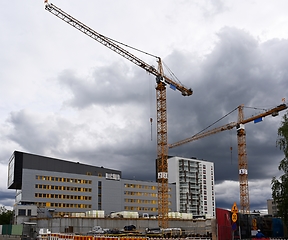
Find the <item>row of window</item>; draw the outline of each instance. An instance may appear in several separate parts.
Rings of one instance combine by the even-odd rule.
[[[212,187],[214,185],[214,181],[212,179],[211,183]],[[203,182],[203,184],[206,184],[206,179],[204,179]]]
[[[214,173],[213,168],[213,167],[211,167],[211,174],[213,177],[213,171]],[[204,169],[203,172],[203,174],[206,174],[206,169]]]
[[[156,200],[150,200],[136,199],[128,199],[126,197],[124,201],[126,202],[135,203],[150,204],[158,204],[158,201]]]
[[[91,201],[92,199],[92,197],[90,196],[69,195],[61,194],[53,194],[39,193],[35,193],[35,197],[38,198],[49,198],[62,199],[79,200],[87,200]]]
[[[197,190],[195,190],[192,188],[188,188],[184,186],[185,187],[181,187],[180,190],[180,195],[185,195],[191,193],[199,195],[207,195],[207,193],[206,186],[202,187],[204,188],[204,190],[200,189],[200,192],[197,188]],[[214,195],[214,188],[212,185],[211,190],[212,190],[211,193],[213,197]]]
[[[35,202],[35,204],[36,204],[38,208],[52,207],[65,208],[86,208],[91,209],[92,207],[92,205],[88,204],[79,204],[63,203],[54,203],[46,202],[48,203],[44,202]]]
[[[158,208],[150,207],[140,207],[128,206],[124,206],[124,209],[130,211],[144,211],[157,212],[158,210]]]
[[[87,204],[79,204],[63,203],[51,203],[50,202],[50,207],[65,208],[90,208],[91,210],[92,206],[93,205]],[[49,205],[49,204],[46,204],[46,206]]]
[[[204,168],[202,169],[206,169],[206,165],[204,163],[202,167]],[[213,166],[210,166],[210,170],[213,170]]]
[[[139,188],[146,189],[157,190],[157,186],[151,186],[136,184],[125,184],[124,187],[127,188]]]
[[[74,187],[65,186],[49,185],[39,184],[35,184],[35,188],[38,189],[44,189],[53,190],[70,191],[87,192],[92,192],[92,188],[88,188]]]
[[[140,196],[144,196],[157,197],[158,195],[157,193],[141,192],[125,191],[124,190],[124,195],[129,195]],[[171,197],[170,194],[169,197]]]
[[[18,216],[27,216],[31,216],[31,209],[27,209],[27,215],[26,214],[26,209],[18,209]]]
[[[92,180],[78,179],[71,178],[67,178],[51,176],[45,176],[37,175],[34,177],[38,180],[52,181],[65,182],[73,183],[84,184],[92,184]]]

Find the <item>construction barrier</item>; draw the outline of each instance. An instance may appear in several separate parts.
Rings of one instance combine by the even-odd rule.
[[[57,233],[50,233],[52,234],[48,234],[48,240],[58,240],[59,238],[59,234]]]
[[[68,234],[59,234],[58,236],[58,240],[73,240],[74,239],[74,235]]]
[[[140,236],[106,236],[102,235],[96,236],[86,236],[82,235],[64,234],[56,233],[53,233],[49,234],[42,234],[38,236],[38,240],[171,240],[175,240],[175,238],[160,238]],[[185,239],[202,240],[211,240],[211,238],[199,237],[189,237]],[[269,238],[265,239],[266,240]]]

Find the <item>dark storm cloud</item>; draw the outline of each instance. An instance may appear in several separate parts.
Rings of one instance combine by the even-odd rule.
[[[48,116],[42,118],[37,115],[25,110],[22,110],[18,112],[12,112],[8,120],[12,127],[10,132],[7,138],[17,143],[24,149],[30,152],[39,154],[43,154],[46,152],[53,152],[53,149],[57,149],[57,146],[69,136],[70,138],[72,137],[70,134],[72,130],[72,126],[71,123],[64,119],[58,118],[52,115]],[[49,151],[46,150],[49,149]]]
[[[287,95],[288,84],[286,80],[288,58],[283,52],[288,46],[288,42],[284,40],[272,40],[264,43],[260,43],[246,31],[234,28],[225,27],[217,33],[218,39],[213,50],[202,61],[191,54],[176,51],[165,59],[171,65],[180,72],[180,78],[183,83],[194,90],[194,94],[189,97],[182,97],[179,92],[175,92],[167,87],[168,135],[170,143],[189,137],[205,128],[241,104],[263,108],[268,107],[273,107],[281,103],[281,98]],[[84,80],[72,73],[64,72],[59,80],[67,86],[73,94],[70,100],[71,105],[79,108],[95,104],[106,106],[133,103],[147,109],[144,103],[139,100],[148,92],[141,91],[142,82],[146,81],[149,77],[135,67],[131,70],[120,63],[114,65],[96,69],[88,80]],[[123,137],[117,144],[107,144],[96,149],[75,149],[67,153],[67,157],[77,156],[89,162],[93,162],[98,158],[105,159],[105,155],[114,162],[116,167],[123,167],[123,174],[130,178],[136,175],[144,179],[150,179],[154,177],[155,141],[155,130],[153,130],[154,140],[151,144],[144,144],[150,137],[143,138],[144,132],[143,128],[134,128],[135,134],[117,133]],[[238,181],[237,158],[237,146],[236,129],[216,134],[186,145],[169,150],[169,154],[187,157],[195,157],[215,162],[216,176],[216,181],[233,180]],[[273,162],[281,160],[281,152],[275,147],[277,124],[266,121],[252,127],[253,123],[247,124],[247,150],[249,166],[249,178],[254,179],[269,177],[266,166],[271,167],[271,158],[276,157]],[[22,137],[28,132],[33,133],[35,130],[24,115],[12,118],[14,124],[25,122],[25,132],[19,128],[19,132]],[[217,126],[237,121],[237,110],[226,119],[219,122]],[[19,136],[19,143],[27,149],[33,149],[32,146],[25,146],[26,142]],[[54,140],[57,131],[47,133]],[[47,145],[46,141],[37,140],[38,144]],[[257,138],[261,132],[264,143]],[[31,136],[37,136],[36,132]],[[245,116],[249,117],[250,112]],[[252,159],[260,159],[256,161]]]
[[[106,107],[117,106],[116,111],[121,107],[132,106],[127,111],[139,112],[140,120],[132,120],[128,127],[121,129],[112,126],[105,129],[106,136],[98,136],[96,130],[83,130],[83,135],[87,134],[87,140],[77,147],[69,144],[74,133],[81,129],[81,125],[72,124],[68,119],[53,118],[44,120],[39,120],[30,113],[23,111],[12,113],[9,120],[12,128],[8,138],[16,142],[23,148],[30,152],[44,154],[49,147],[54,157],[79,161],[85,163],[121,170],[124,178],[148,180],[155,180],[156,136],[155,130],[156,126],[155,112],[153,126],[152,141],[150,140],[149,105],[145,95],[149,95],[145,81],[155,81],[153,76],[150,76],[136,66],[130,68],[119,62],[109,66],[99,67],[87,78],[80,77],[70,71],[63,72],[58,81],[69,89],[73,95],[67,102],[80,110],[94,105]],[[258,107],[256,114],[268,108],[274,107],[280,104],[282,97],[287,97],[288,82],[287,78],[288,56],[284,54],[288,51],[288,41],[276,39],[261,43],[244,30],[226,27],[217,33],[218,40],[211,52],[201,59],[189,52],[175,51],[164,59],[173,70],[184,85],[194,90],[193,96],[182,97],[180,93],[167,88],[168,136],[168,142],[172,143],[194,135],[242,104],[248,107]],[[221,183],[228,180],[238,181],[237,143],[236,129],[219,133],[173,149],[169,149],[169,155],[188,157],[194,157],[214,162],[216,183]],[[249,180],[270,179],[277,173],[277,166],[283,155],[276,147],[277,131],[281,121],[281,113],[279,118],[266,117],[264,122],[258,124],[250,123],[246,124],[247,155],[249,167]],[[235,111],[213,127],[237,121],[238,113]],[[255,114],[255,109],[245,109],[245,118]],[[219,196],[221,207],[225,197]],[[239,190],[236,186],[235,195],[239,194]],[[94,138],[102,141],[93,143]]]
[[[139,69],[134,68],[132,73],[126,65],[124,64],[122,58],[121,61],[115,62],[111,65],[96,68],[93,72],[91,76],[85,79],[77,77],[75,73],[71,71],[64,71],[59,78],[59,82],[69,88],[72,93],[72,98],[68,102],[71,106],[79,108],[84,108],[91,105],[91,104],[100,105],[104,107],[122,104],[138,104],[143,100],[143,96],[147,91],[147,81],[151,80],[151,76],[146,75],[146,79],[143,80],[143,71],[140,70],[142,78],[138,76]]]
[[[264,43],[260,43],[246,31],[234,28],[224,27],[217,35],[219,39],[214,48],[197,67],[194,62],[191,67],[202,70],[196,76],[201,78],[193,83],[194,76],[189,76],[192,80],[188,83],[194,89],[194,93],[189,100],[181,100],[181,107],[177,106],[176,96],[171,95],[169,102],[169,142],[172,143],[184,139],[197,133],[225,115],[240,104],[249,107],[258,107],[254,111],[244,108],[244,117],[249,117],[258,114],[268,108],[275,107],[282,103],[281,98],[287,96],[288,83],[287,78],[288,56],[284,54],[288,46],[288,40],[271,40]],[[277,165],[282,158],[281,153],[276,147],[277,130],[280,125],[281,117],[274,121],[269,115],[264,122],[258,124],[250,123],[246,124],[247,155],[249,166],[249,179],[273,178],[271,173],[277,173]],[[169,150],[174,155],[183,155],[189,157],[193,156],[215,162],[216,181],[231,180],[238,181],[236,129],[219,133],[174,149]],[[237,122],[237,110],[228,118],[212,128],[223,125],[233,121]],[[272,162],[275,170],[271,170]],[[230,149],[232,145],[232,156]],[[184,108],[185,113],[181,112]]]
[[[12,190],[8,191],[0,190],[0,201],[2,205],[7,206],[12,206],[13,204],[14,199],[15,197],[15,193],[16,195],[15,191],[10,191]]]

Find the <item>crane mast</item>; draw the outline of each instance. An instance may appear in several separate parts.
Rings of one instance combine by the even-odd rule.
[[[157,178],[158,186],[158,213],[159,225],[164,228],[168,228],[168,165],[167,161],[168,157],[167,132],[167,118],[166,95],[166,84],[168,84],[182,93],[183,96],[190,96],[194,92],[181,84],[176,82],[164,75],[161,58],[157,56],[158,69],[156,69],[142,60],[121,47],[112,40],[104,35],[100,34],[76,19],[51,3],[48,3],[48,0],[45,0],[45,9],[62,20],[108,48],[140,67],[147,71],[147,72],[156,76],[156,81],[157,85],[156,87],[157,121],[157,170],[158,180]]]
[[[287,109],[287,104],[281,104],[276,107],[246,119],[244,119],[244,115],[243,110],[244,106],[242,105],[238,106],[238,119],[237,123],[232,122],[223,126],[212,129],[202,133],[196,134],[191,137],[185,139],[168,145],[169,148],[173,148],[211,135],[220,132],[227,130],[232,130],[235,126],[237,130],[238,154],[238,168],[239,174],[240,196],[240,205],[242,213],[250,213],[249,189],[248,188],[248,165],[246,149],[246,139],[245,124],[253,121],[257,119],[271,115],[274,117],[279,115],[279,112]]]
[[[248,180],[248,165],[246,149],[246,133],[245,128],[243,123],[244,117],[243,109],[243,105],[242,105],[238,107],[238,121],[237,128],[238,150],[238,164],[239,176],[240,198],[240,206],[243,213],[250,213],[250,203],[249,199]]]

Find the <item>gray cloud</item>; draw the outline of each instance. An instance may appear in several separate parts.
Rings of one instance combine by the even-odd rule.
[[[139,75],[139,71],[135,70],[131,71],[122,61],[115,62],[111,65],[96,68],[88,78],[84,79],[80,77],[77,77],[75,73],[69,70],[63,71],[59,78],[59,82],[69,88],[72,93],[72,98],[66,102],[70,105],[79,108],[90,106],[92,104],[99,105],[106,107],[122,104],[132,104],[139,105],[143,99],[144,94],[148,91],[144,88],[148,85],[145,82],[152,79],[145,80],[142,73],[140,78]],[[150,78],[146,74],[146,78]]]
[[[57,81],[72,93],[66,104],[71,107],[84,119],[80,122],[76,122],[76,117],[60,116],[49,114],[42,116],[27,110],[15,111],[11,113],[7,123],[11,129],[6,137],[17,144],[26,151],[66,159],[122,170],[124,177],[155,181],[156,136],[155,129],[155,92],[153,88],[153,133],[151,142],[149,117],[151,117],[149,92],[148,81],[154,82],[153,76],[146,75],[143,70],[136,67],[128,67],[121,61],[108,66],[96,67],[90,76],[84,77],[70,70],[62,72]],[[226,27],[217,32],[218,40],[210,53],[202,59],[195,54],[178,50],[173,51],[164,60],[181,74],[176,74],[184,85],[193,89],[195,93],[189,97],[182,97],[180,93],[167,88],[168,128],[168,139],[170,143],[189,137],[205,128],[241,104],[262,109],[276,106],[281,103],[281,98],[287,96],[287,71],[288,57],[285,53],[288,46],[288,41],[276,39],[261,43],[246,31],[231,27]],[[238,182],[237,145],[236,130],[232,129],[170,150],[168,154],[186,157],[195,157],[215,162],[215,180],[219,186],[228,180]],[[256,125],[252,123],[246,124],[247,136],[247,150],[249,166],[249,180],[270,179],[277,173],[277,166],[282,157],[281,152],[275,146],[281,116],[276,119],[268,117],[263,122]],[[237,111],[217,124],[218,126],[237,120]],[[222,192],[219,192],[218,206],[227,206],[227,197],[221,197]],[[255,113],[255,109],[245,109],[245,118]],[[266,203],[253,201],[253,207],[263,207]],[[108,125],[104,123],[114,119],[115,123]],[[102,111],[106,114],[104,119]],[[235,193],[238,197],[236,186]],[[124,117],[119,120],[120,115]]]
[[[214,48],[197,67],[194,62],[191,67],[202,71],[196,75],[201,79],[187,84],[194,89],[194,95],[188,100],[176,101],[176,96],[169,97],[169,142],[172,143],[193,135],[205,128],[239,105],[258,107],[258,110],[245,108],[244,113],[246,118],[264,111],[265,109],[279,105],[283,96],[287,96],[288,83],[286,78],[287,58],[283,53],[288,45],[286,40],[272,40],[261,44],[246,31],[234,28],[225,27],[217,34],[219,39]],[[277,167],[284,154],[276,146],[277,130],[280,125],[282,112],[278,118],[267,117],[262,123],[256,124],[252,123],[246,124],[247,155],[249,170],[249,181],[260,179],[269,179],[278,174]],[[215,162],[216,182],[220,183],[226,180],[238,181],[237,144],[236,129],[216,134],[170,150],[170,154],[189,157],[193,156]],[[227,118],[218,123],[215,127],[223,125],[233,121],[237,121],[237,110]],[[232,156],[230,149],[232,145]],[[192,74],[191,79],[195,79]],[[262,207],[267,203],[262,203]]]

